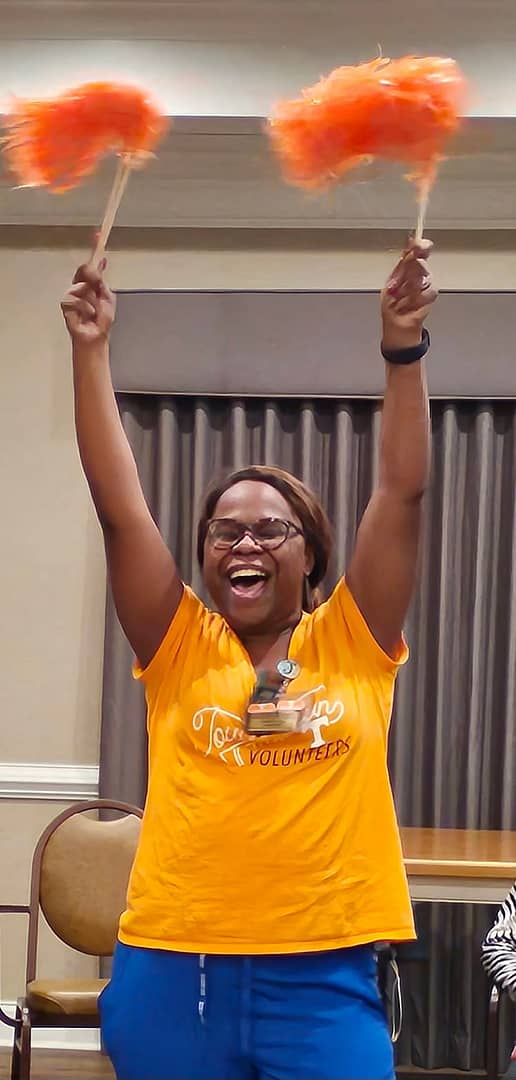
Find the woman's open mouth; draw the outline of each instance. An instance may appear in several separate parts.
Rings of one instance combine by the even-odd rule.
[[[254,567],[242,568],[231,570],[228,576],[232,592],[236,597],[253,600],[261,596],[265,589],[269,576],[261,569]]]

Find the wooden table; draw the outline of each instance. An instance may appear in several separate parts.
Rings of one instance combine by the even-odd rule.
[[[415,901],[469,903],[499,903],[504,900],[516,878],[516,832],[508,831],[402,828],[401,835],[405,862],[411,896]]]

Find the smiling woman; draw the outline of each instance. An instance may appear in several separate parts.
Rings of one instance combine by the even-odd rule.
[[[326,602],[317,606],[315,592],[325,576],[332,543],[330,526],[318,499],[299,480],[280,469],[258,465],[232,474],[207,492],[198,528],[198,557],[215,610],[209,609],[183,581],[146,505],[132,455],[121,425],[110,378],[108,340],[116,305],[99,269],[81,267],[62,305],[73,343],[76,425],[81,456],[104,535],[110,577],[119,619],[137,656],[134,675],[145,683],[149,740],[149,786],[140,842],[120,929],[111,982],[101,997],[103,1038],[120,1080],[288,1080],[390,1080],[394,1075],[392,1048],[377,982],[375,943],[413,939],[414,927],[387,767],[387,743],[396,673],[408,656],[401,630],[414,583],[422,498],[429,468],[428,404],[422,359],[429,345],[423,321],[435,296],[427,268],[430,243],[408,246],[382,294],[383,352],[387,369],[378,485],[360,524],[349,569]]]
[[[311,492],[298,480],[279,468],[254,466],[239,471],[212,485],[206,495],[198,527],[197,553],[210,594],[218,607],[244,639],[251,628],[258,629],[260,622],[272,639],[276,631],[296,624],[301,609],[311,611],[315,605],[314,591],[324,578],[332,546],[331,528],[324,510]],[[238,608],[238,598],[261,600],[262,604]]]

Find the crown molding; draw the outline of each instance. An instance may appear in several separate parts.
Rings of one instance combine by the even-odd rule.
[[[222,228],[261,229],[411,229],[415,216],[414,188],[403,179],[403,169],[374,168],[350,174],[350,181],[314,197],[284,183],[263,132],[262,117],[179,117],[154,160],[132,176],[117,219],[117,226],[126,229]],[[469,120],[448,161],[443,165],[430,200],[427,225],[431,229],[516,229],[516,119],[480,119]],[[13,189],[7,175],[0,182],[0,223],[6,226],[81,226],[92,229],[98,227],[113,179],[114,162],[108,159],[90,180],[62,196],[40,189]]]

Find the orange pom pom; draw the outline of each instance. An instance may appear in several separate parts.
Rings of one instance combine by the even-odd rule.
[[[101,157],[111,151],[128,157],[131,165],[137,165],[151,153],[166,129],[167,123],[145,91],[137,87],[105,82],[83,84],[49,100],[14,100],[4,122],[9,132],[5,142],[5,153],[9,166],[22,186],[47,186],[58,193],[79,185],[82,179],[92,173]]]
[[[340,67],[314,86],[304,90],[301,98],[279,104],[269,122],[269,132],[273,146],[281,160],[285,176],[290,182],[309,188],[321,188],[336,180],[353,167],[377,157],[409,163],[415,171],[415,179],[430,181],[446,140],[458,128],[460,112],[465,100],[465,80],[452,59],[404,57],[396,61],[381,58],[353,67]]]

